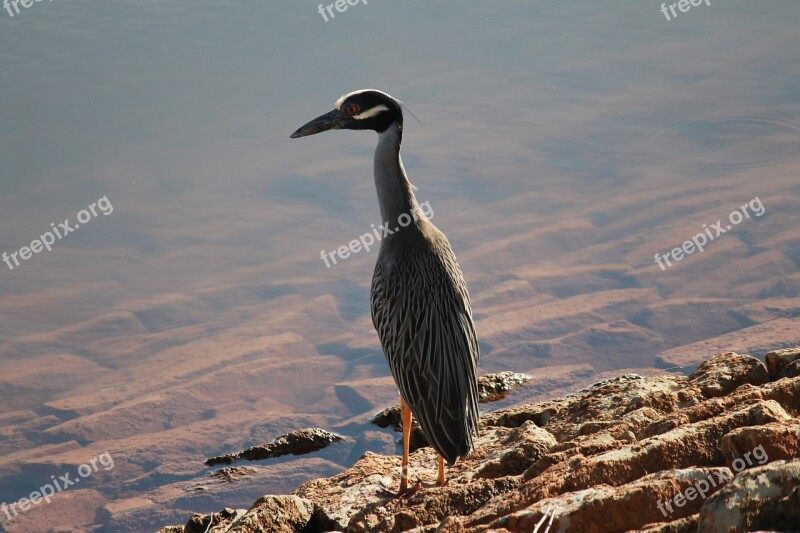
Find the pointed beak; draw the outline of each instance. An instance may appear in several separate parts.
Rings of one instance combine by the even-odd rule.
[[[337,109],[331,111],[314,119],[301,127],[291,134],[290,138],[296,138],[313,135],[322,132],[333,129],[340,129],[346,122],[347,116]]]

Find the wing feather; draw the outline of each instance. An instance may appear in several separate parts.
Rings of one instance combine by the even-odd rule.
[[[477,430],[478,417],[476,372],[479,359],[479,349],[466,285],[449,243],[444,235],[431,225],[428,235],[409,246],[382,246],[372,283],[372,317],[394,379],[432,446],[451,463],[471,450]]]

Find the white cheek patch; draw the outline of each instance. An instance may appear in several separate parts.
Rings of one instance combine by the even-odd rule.
[[[375,116],[385,111],[389,111],[389,108],[385,105],[381,104],[381,105],[376,106],[365,111],[361,113],[355,115],[354,114],[352,118],[359,120],[367,119]]]

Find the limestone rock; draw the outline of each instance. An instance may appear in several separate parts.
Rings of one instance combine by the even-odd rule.
[[[189,521],[183,529],[183,533],[261,533],[265,532],[276,533],[294,533],[306,527],[310,522],[314,509],[314,503],[295,496],[276,496],[268,495],[260,498],[246,511],[241,509],[237,510],[227,509],[208,515],[193,515]]]
[[[447,469],[448,486],[426,487],[400,498],[393,495],[399,486],[400,458],[392,447],[392,430],[363,437],[351,450],[353,466],[332,477],[313,479],[298,487],[291,496],[262,498],[249,510],[227,510],[211,515],[196,515],[183,531],[225,531],[368,532],[457,533],[468,532],[529,533],[551,519],[549,532],[645,531],[649,533],[686,533],[698,531],[794,531],[800,521],[800,378],[783,375],[797,360],[792,360],[775,374],[753,357],[726,352],[704,363],[691,376],[661,375],[645,378],[632,373],[600,382],[566,397],[528,405],[517,405],[482,415],[474,451]],[[431,483],[437,475],[436,451],[415,441],[410,458],[411,482]],[[385,426],[393,426],[392,416],[386,416]],[[769,382],[770,375],[783,376]],[[387,455],[364,450],[376,449]]]
[[[765,356],[766,364],[769,374],[771,380],[776,380],[785,377],[791,377],[787,375],[793,372],[796,377],[795,369],[798,365],[796,361],[800,360],[800,348],[791,348],[768,352]],[[789,369],[790,365],[793,368]]]
[[[760,530],[796,531],[800,523],[800,461],[796,460],[791,462],[778,461],[741,472],[735,479],[709,498],[700,510],[698,530],[711,533],[735,533]]]
[[[318,428],[309,428],[288,433],[277,438],[272,442],[262,446],[255,446],[238,453],[209,458],[204,464],[211,466],[218,464],[230,464],[241,459],[246,459],[251,461],[272,458],[290,454],[295,455],[300,455],[317,451],[331,445],[335,442],[343,440],[340,436]]]
[[[748,355],[740,355],[734,352],[728,352],[719,355],[710,360],[705,362],[693,373],[689,376],[689,380],[695,382],[706,397],[716,397],[726,395],[745,383],[756,385],[761,385],[769,381],[769,375],[766,368],[759,360]]]

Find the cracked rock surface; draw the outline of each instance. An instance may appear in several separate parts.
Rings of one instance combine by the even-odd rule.
[[[162,532],[340,531],[359,532],[530,532],[550,508],[553,517],[550,532],[604,532],[645,531],[650,533],[689,532],[799,531],[800,523],[800,378],[790,371],[800,356],[800,349],[789,349],[767,358],[770,368],[751,356],[729,352],[712,357],[689,376],[664,375],[646,378],[633,374],[605,381],[564,398],[483,414],[475,451],[448,470],[449,486],[424,489],[400,499],[386,493],[397,488],[401,457],[367,452],[341,474],[304,483],[289,496],[263,496],[248,510],[226,509],[212,515],[194,515],[186,526],[165,527]],[[424,445],[411,454],[412,476],[430,482],[436,475],[436,454]]]

